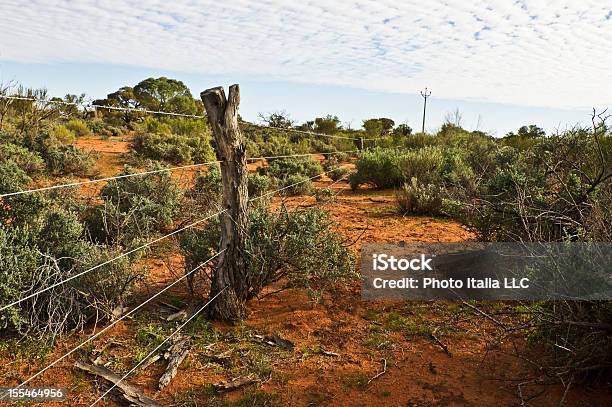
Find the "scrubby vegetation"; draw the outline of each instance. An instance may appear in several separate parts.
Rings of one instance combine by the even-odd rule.
[[[125,112],[98,108],[94,111],[52,101],[84,101],[84,96],[67,95],[64,99],[48,99],[45,92],[18,88],[11,90],[19,95],[49,101],[0,100],[0,193],[10,193],[49,183],[70,182],[72,177],[91,177],[96,175],[95,156],[74,146],[81,137],[124,137],[130,141],[130,152],[125,155],[126,166],[118,179],[111,180],[84,196],[78,188],[12,196],[1,199],[0,230],[0,299],[4,305],[41,290],[46,290],[0,313],[1,330],[12,334],[50,333],[54,336],[79,328],[92,319],[111,319],[114,310],[126,303],[144,272],[138,257],[147,254],[144,249],[100,267],[89,269],[171,230],[181,223],[200,218],[220,205],[221,178],[218,166],[204,167],[188,185],[162,170],[168,166],[215,160],[210,132],[205,120],[147,115],[136,110]],[[352,257],[337,235],[329,231],[330,223],[323,212],[291,213],[286,210],[277,213],[265,206],[269,199],[253,203],[251,217],[258,234],[251,243],[253,265],[262,273],[253,292],[258,293],[268,284],[287,277],[292,285],[309,286],[314,291],[325,286],[324,281],[351,276],[354,270]],[[143,81],[133,88],[123,88],[93,105],[167,110],[191,114],[203,114],[201,103],[194,100],[181,82],[161,78]],[[280,158],[269,162],[260,171],[249,175],[249,194],[255,197],[286,186],[285,194],[306,194],[314,190],[310,179],[324,171],[320,163],[310,158]],[[314,139],[274,129],[265,130],[244,124],[250,147],[265,155],[283,155],[315,151],[332,152],[346,147],[341,140],[332,144],[328,138]],[[292,255],[306,256],[310,261],[294,267],[286,263]],[[212,251],[217,243],[211,240],[198,245],[198,250]],[[265,258],[271,250],[283,254],[270,265]],[[206,233],[219,234],[218,225],[213,221]],[[185,248],[188,264],[196,260],[197,252],[191,253]],[[83,275],[56,286],[54,284],[82,271]],[[129,176],[139,171],[156,171],[152,174],[136,177]],[[325,246],[326,256],[314,254]]]
[[[275,184],[282,188],[282,193],[289,195],[302,195],[309,194],[313,191],[312,179],[324,172],[323,168],[320,163],[309,157],[307,158],[285,158],[274,160],[267,166],[259,168],[258,173],[262,176],[267,176]]]
[[[137,157],[147,159],[163,161],[174,164],[183,164],[198,163],[215,160],[214,152],[210,143],[211,136],[203,120],[169,119],[159,119],[147,118],[137,126],[137,131],[131,143],[131,147]]]
[[[331,222],[325,212],[319,209],[291,211],[284,207],[279,211],[273,212],[264,205],[254,206],[250,214],[250,229],[245,251],[248,255],[248,274],[251,279],[249,297],[256,297],[266,286],[285,278],[287,287],[305,287],[315,293],[334,282],[355,278],[354,258],[340,236],[330,230]],[[219,227],[212,227],[198,232],[189,232],[184,234],[180,244],[188,262],[187,270],[192,268],[206,260],[217,248],[220,236]]]
[[[396,188],[398,209],[402,214],[435,215],[443,214],[458,219],[472,230],[480,241],[574,242],[611,242],[610,211],[612,204],[612,137],[604,115],[594,115],[592,128],[575,128],[548,136],[536,126],[526,126],[500,139],[494,139],[480,132],[469,132],[453,124],[445,124],[436,135],[422,135],[387,142],[385,147],[364,152],[357,161],[356,172],[350,179],[353,189],[365,184],[378,188]],[[562,302],[539,302],[524,305],[530,324],[529,335],[538,345],[547,344],[551,353],[559,358],[551,361],[551,366],[562,366],[563,374],[612,372],[612,353],[609,346],[610,332],[609,307],[604,303],[566,300]],[[561,352],[555,346],[562,342],[572,352]]]
[[[179,213],[182,203],[183,192],[168,171],[149,175],[113,180],[103,187],[100,196],[102,203],[89,209],[86,221],[91,238],[96,242],[108,244],[115,244],[119,243],[124,246],[128,246],[140,240],[146,239],[156,232],[161,231],[170,226]],[[134,170],[128,167],[121,175],[133,174]],[[155,164],[149,170],[158,170],[164,167]]]
[[[242,121],[249,158],[275,156],[256,163],[259,168],[248,176],[248,194],[253,199],[280,189],[284,195],[314,195],[317,203],[310,209],[290,210],[260,198],[248,204],[249,231],[245,249],[249,280],[249,298],[261,297],[274,289],[301,288],[320,300],[323,290],[334,290],[339,282],[355,281],[355,259],[345,240],[336,232],[330,216],[320,208],[337,200],[333,188],[315,189],[312,181],[324,172],[334,181],[349,181],[351,188],[394,189],[397,205],[384,215],[442,216],[462,222],[480,241],[611,242],[610,209],[612,203],[611,132],[603,115],[594,115],[592,128],[575,128],[550,136],[532,124],[498,139],[478,131],[469,131],[448,122],[434,134],[413,134],[410,128],[383,118],[367,119],[360,130],[343,129],[338,118],[332,115],[297,125],[283,112],[261,116],[271,129]],[[181,178],[166,171],[141,176],[116,179],[85,191],[75,188],[0,198],[0,304],[9,304],[39,290],[47,290],[0,313],[0,333],[17,338],[35,335],[56,337],[95,321],[114,318],[116,310],[130,303],[146,272],[144,258],[163,255],[142,250],[99,267],[107,260],[220,210],[221,176],[218,165],[210,165]],[[89,110],[52,103],[44,91],[13,89],[20,95],[48,100],[40,103],[0,100],[0,194],[97,176],[96,156],[77,147],[79,141],[103,137],[129,141],[130,150],[122,155],[123,175],[216,160],[212,138],[205,120],[162,116],[138,111]],[[610,303],[568,300],[556,302],[541,301],[507,306],[518,314],[513,332],[522,332],[532,345],[546,348],[541,363],[550,375],[579,378],[595,375],[606,377],[612,370]],[[148,79],[132,87],[123,87],[95,104],[201,115],[203,108],[179,80]],[[214,216],[206,226],[183,231],[167,250],[182,255],[171,260],[188,272],[218,251],[220,235],[219,220]],[[428,324],[395,317],[380,323],[389,331],[423,335],[431,331]],[[139,360],[164,334],[155,327],[141,329],[134,340],[139,347],[134,359]],[[324,137],[328,135],[375,139],[359,154],[338,153],[356,149],[355,140]],[[367,342],[385,349],[390,344],[373,335]],[[192,295],[204,296],[193,284],[193,276],[189,280]],[[314,153],[318,157],[285,157],[281,156]],[[54,283],[93,269],[58,286]],[[78,100],[77,95],[67,95],[62,101]],[[345,167],[355,157],[355,171]],[[272,369],[267,366],[259,374],[261,379]],[[208,284],[201,272],[199,280]]]

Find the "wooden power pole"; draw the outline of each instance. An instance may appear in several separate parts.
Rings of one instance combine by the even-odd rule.
[[[248,179],[245,138],[239,127],[238,118],[238,109],[240,101],[239,84],[230,86],[227,100],[223,87],[210,88],[200,94],[214,138],[216,155],[220,161],[223,190],[222,204],[225,211],[220,214],[221,231],[220,250],[225,250],[219,257],[217,268],[213,274],[211,285],[210,298],[223,291],[209,306],[209,316],[213,319],[231,321],[242,319],[246,316],[246,302],[249,289],[249,279],[244,254],[244,245],[248,236],[249,224],[247,207],[248,203]]]
[[[422,123],[422,132],[424,135],[425,131],[425,124],[426,112],[427,98],[431,95],[431,91],[428,92],[428,90],[426,86],[424,93],[422,90],[420,93],[421,95],[424,99],[423,118]]]

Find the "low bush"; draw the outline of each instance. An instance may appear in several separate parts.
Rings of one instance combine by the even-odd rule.
[[[13,160],[7,160],[0,162],[0,194],[4,194],[18,191],[24,189],[32,180],[23,169],[18,166]]]
[[[348,179],[348,178],[350,171],[348,168],[344,167],[337,167],[329,172],[328,175],[333,181],[337,181],[344,180]]]
[[[248,193],[250,198],[252,198],[263,195],[273,187],[274,183],[273,179],[267,176],[254,173],[250,173],[248,176]]]
[[[327,172],[327,174],[332,180],[337,181],[346,177],[349,172],[348,168],[341,166],[340,158],[333,156],[324,161],[323,165],[323,169]]]
[[[396,193],[399,210],[403,215],[409,214],[422,215],[440,215],[442,207],[442,189],[432,184],[420,184],[417,179],[413,177],[409,183],[405,183]]]
[[[24,194],[4,198],[0,198],[0,224],[11,225],[16,226],[30,224],[36,224],[39,219],[40,211],[44,208],[45,204],[43,197],[39,194]],[[3,194],[25,190],[32,180],[18,165],[11,160],[0,162],[0,194]]]
[[[476,187],[477,180],[472,168],[467,162],[465,151],[460,148],[452,147],[444,148],[436,146],[428,146],[420,148],[404,150],[380,148],[364,152],[359,159],[356,166],[357,171],[349,179],[353,190],[362,184],[368,184],[378,188],[384,188],[399,187],[413,178],[417,178],[422,185],[432,184],[450,188],[459,188],[473,193]]]
[[[376,148],[378,149],[367,150],[362,152],[356,164],[356,172],[352,174],[349,180],[352,189],[356,189],[360,184],[368,184],[378,188],[391,188],[401,185],[405,179],[402,168],[402,152],[396,149],[388,149]]]
[[[72,119],[65,124],[65,127],[73,133],[77,137],[82,137],[91,135],[91,131],[87,124],[83,121],[79,119]]]
[[[104,121],[100,119],[93,119],[86,123],[91,133],[99,135],[105,138],[114,137],[120,136],[124,131],[123,129],[116,127],[110,125]]]
[[[0,162],[10,160],[25,172],[30,175],[41,172],[45,167],[45,163],[41,156],[35,152],[33,152],[24,147],[11,143],[0,143]]]
[[[198,172],[195,178],[193,187],[185,193],[186,198],[184,212],[187,214],[200,214],[205,212],[212,208],[218,209],[221,205],[222,183],[220,169],[218,165],[207,166],[204,170]]]
[[[475,147],[465,146],[468,151],[465,161],[482,177],[472,196],[460,196],[457,202],[455,216],[473,231],[480,241],[557,242],[610,242],[612,238],[609,209],[612,205],[612,136],[604,117],[600,116],[601,122],[588,129],[575,128],[549,137],[509,137],[500,141],[501,147],[488,154],[486,141]],[[521,306],[521,325],[542,357],[537,362],[549,377],[558,377],[569,381],[595,377],[608,378],[612,370],[611,323],[609,302],[566,299],[562,301],[531,302]],[[595,263],[586,270],[593,278],[600,269]],[[474,162],[480,157],[481,165],[488,167],[487,171],[481,172]]]
[[[325,204],[333,202],[335,200],[336,196],[334,192],[331,188],[317,188],[315,191],[315,196],[317,203],[321,204]]]
[[[325,212],[318,209],[309,209],[289,212],[285,207],[274,213],[263,207],[253,207],[249,214],[250,228],[245,250],[248,257],[246,262],[250,284],[250,298],[257,296],[265,286],[286,277],[286,286],[322,289],[337,281],[355,278],[354,256],[343,244],[342,238],[331,230],[332,223]],[[218,249],[220,235],[218,219],[213,224],[201,231],[189,231],[182,236],[181,244],[186,260],[186,269],[190,270],[197,265],[203,262]]]
[[[54,175],[69,175],[82,176],[86,177],[94,174],[95,159],[93,155],[78,148],[72,145],[59,144],[49,148],[44,155],[48,172]]]
[[[266,136],[258,138],[262,142],[257,143],[258,147],[258,151],[257,152],[259,156],[267,157],[289,155],[296,154],[297,152],[294,147],[294,144],[290,142],[289,138],[282,136]]]
[[[222,190],[222,181],[220,167],[217,165],[211,165],[204,171],[200,171],[196,176],[193,189],[194,192],[201,196],[207,195],[209,196],[216,197],[220,195]]]
[[[473,196],[477,188],[478,180],[472,166],[467,163],[465,150],[458,148],[448,148],[443,151],[443,162],[439,176],[441,180],[447,188],[456,190],[468,196]],[[432,178],[430,181],[434,181]]]
[[[405,147],[409,149],[418,149],[423,148],[429,146],[433,146],[437,144],[436,136],[423,133],[417,133],[415,134],[411,134],[407,136],[403,137],[393,136],[397,141],[398,145]]]
[[[132,150],[138,157],[164,161],[174,164],[200,163],[214,160],[214,152],[210,143],[210,139],[206,134],[199,137],[192,137],[183,135],[169,134],[139,133],[133,139],[130,146]]]
[[[307,195],[313,193],[314,187],[310,178],[304,175],[290,175],[283,179],[282,179],[280,187],[284,189],[280,193],[284,195],[294,196],[299,195]]]
[[[402,175],[405,180],[411,180],[416,177],[422,184],[430,184],[439,183],[441,179],[442,168],[444,161],[444,154],[441,148],[428,146],[421,148],[406,151],[402,154],[400,159]]]
[[[120,243],[125,246],[133,242],[146,237],[171,225],[181,208],[183,192],[168,171],[149,175],[112,180],[103,188],[100,195],[103,203],[90,210],[87,216],[87,224],[89,232],[95,241],[108,244]],[[129,167],[121,174],[130,174],[135,171]],[[159,170],[160,166],[154,166],[150,168]]]
[[[316,139],[311,139],[310,141],[310,145],[311,151],[322,153],[331,153],[336,151],[337,149],[333,145],[329,144],[325,141]]]
[[[519,240],[525,241],[591,240],[596,235],[599,240],[609,241],[612,237],[603,225],[605,216],[599,209],[610,205],[612,182],[610,176],[604,175],[610,173],[609,157],[612,150],[608,133],[594,135],[592,131],[574,129],[542,140],[522,152],[507,146],[497,150],[493,157],[494,164],[479,184],[474,194],[463,199],[463,206],[456,216],[477,233],[480,239],[507,241]]]
[[[75,140],[75,134],[69,129],[65,125],[57,124],[50,130],[49,135],[55,139],[59,142],[63,144],[72,144]]]
[[[267,167],[260,167],[258,171],[263,175],[268,175],[282,180],[290,176],[298,175],[308,177],[313,177],[324,172],[323,168],[320,163],[309,157],[305,158],[285,158],[272,161]]]
[[[31,224],[26,227],[7,227],[0,225],[0,303],[7,304],[41,290],[47,290],[0,313],[0,330],[13,330],[23,335],[42,334],[58,335],[70,329],[79,328],[91,318],[105,318],[112,316],[112,310],[126,298],[140,274],[137,268],[131,267],[127,258],[113,262],[60,285],[53,286],[58,282],[90,268],[118,255],[116,251],[87,243],[80,235],[82,226],[73,214],[56,211],[48,214],[40,229]]]

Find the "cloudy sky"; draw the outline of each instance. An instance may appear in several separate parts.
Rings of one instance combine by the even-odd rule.
[[[302,121],[322,112],[339,114],[344,121],[352,121],[355,128],[366,116],[385,115],[419,128],[420,97],[417,92],[426,86],[433,89],[430,126],[440,125],[445,112],[460,108],[468,126],[503,132],[519,124],[536,121],[545,127],[566,126],[585,119],[589,108],[612,106],[612,1],[572,0],[523,0],[467,1],[463,0],[289,1],[176,1],[2,0],[0,7],[0,80],[17,80],[31,86],[45,86],[55,93],[84,91],[96,98],[149,75],[167,75],[182,79],[196,92],[211,86],[240,82],[252,92],[243,103],[242,114],[254,116],[260,111],[285,109]]]

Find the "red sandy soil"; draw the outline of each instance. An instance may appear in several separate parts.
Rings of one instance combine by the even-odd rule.
[[[513,349],[525,347],[521,337],[509,337],[505,342],[494,345],[495,326],[486,319],[469,312],[454,321],[455,332],[436,334],[451,355],[427,335],[406,335],[383,327],[386,316],[394,312],[410,320],[434,321],[441,325],[452,319],[456,304],[441,302],[419,303],[365,302],[360,299],[359,286],[358,282],[326,292],[320,301],[313,301],[304,290],[291,289],[249,303],[250,314],[242,327],[263,335],[276,334],[296,344],[293,352],[286,352],[272,360],[272,374],[258,389],[277,395],[277,405],[297,406],[517,406],[521,404],[517,385],[521,383],[526,406],[557,406],[564,390],[558,385],[535,385],[529,381],[537,376],[526,361],[512,356]],[[352,249],[358,252],[361,243],[387,241],[453,242],[473,239],[471,233],[455,221],[425,217],[404,217],[395,212],[393,191],[350,190],[345,182],[333,185],[338,194],[336,201],[326,206],[337,223],[337,230],[355,243]],[[69,401],[61,405],[87,406],[100,395],[95,378],[76,371],[72,366],[77,358],[86,360],[91,351],[111,343],[118,353],[129,353],[129,347],[135,333],[132,321],[123,321],[96,340],[94,344],[57,365],[34,383],[67,388],[70,395]],[[166,405],[179,405],[177,395],[192,393],[199,402],[187,405],[207,405],[204,385],[230,378],[212,364],[202,362],[201,351],[193,351],[169,386],[159,393],[155,387],[164,366],[159,363],[129,379],[130,383],[144,387],[147,393]],[[57,344],[52,355],[42,360],[23,355],[11,358],[1,351],[0,384],[15,385],[69,350],[92,333],[89,329]],[[168,267],[180,272],[182,265],[181,255],[170,251],[147,263],[152,267],[150,281],[143,288],[143,299],[174,276]],[[576,384],[566,399],[566,406],[612,406],[612,391]],[[78,144],[82,148],[90,147],[103,154],[102,174],[115,173],[127,146],[124,141],[108,141],[102,149],[99,141],[80,138]],[[314,197],[295,197],[287,200],[289,206],[314,204]],[[245,390],[241,389],[222,396],[227,400],[237,400]],[[220,331],[231,331],[238,328],[215,323]],[[326,179],[316,183],[321,188],[332,183]],[[320,350],[335,352],[337,356],[323,355]],[[134,364],[127,358],[123,371]],[[371,341],[372,335],[380,335],[381,341]],[[98,405],[118,405],[113,401],[106,401]],[[185,293],[184,286],[173,294]]]
[[[124,162],[124,154],[129,151],[129,141],[127,137],[110,137],[106,140],[94,135],[92,136],[80,137],[76,140],[75,145],[83,150],[98,154],[96,169],[97,168],[101,177],[106,177],[115,175],[122,170]]]

